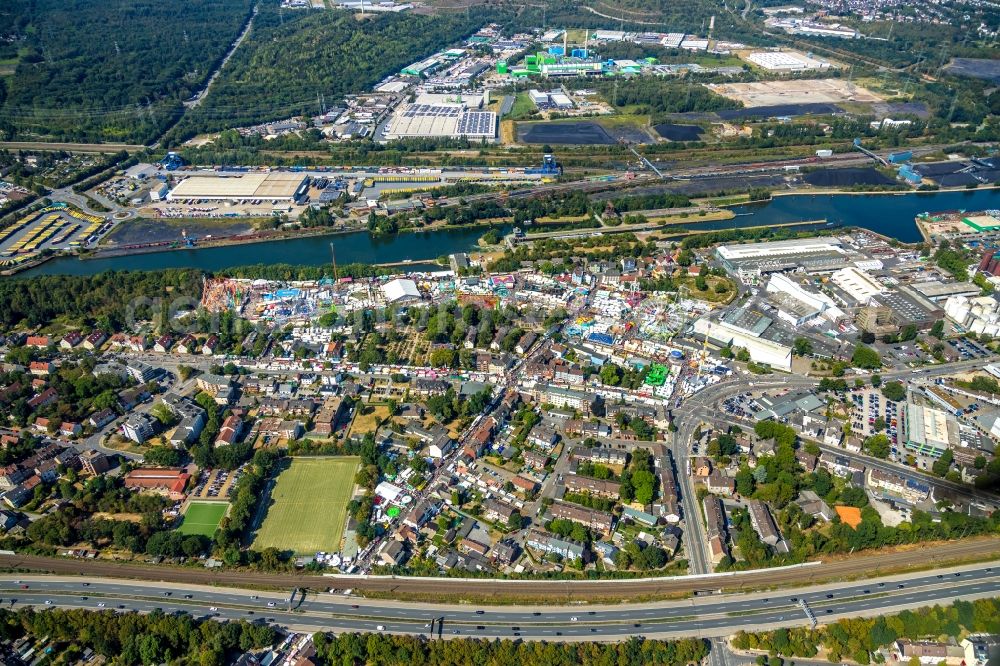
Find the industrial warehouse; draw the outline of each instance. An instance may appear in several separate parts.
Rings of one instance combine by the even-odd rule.
[[[308,179],[305,174],[293,172],[274,172],[272,173],[249,173],[236,176],[191,176],[179,182],[167,195],[167,201],[195,200],[200,201],[227,201],[266,200],[274,203],[283,202],[294,202],[305,196],[308,186]]]
[[[488,96],[476,94],[470,95],[425,93],[418,96],[413,103],[401,105],[390,120],[385,130],[385,140],[413,137],[465,137],[492,140],[496,137],[497,116],[494,112],[481,110],[488,102]]]

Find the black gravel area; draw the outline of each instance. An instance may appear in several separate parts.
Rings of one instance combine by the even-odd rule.
[[[592,145],[611,145],[617,142],[600,124],[592,122],[566,123],[533,123],[529,125],[522,125],[518,127],[519,141],[530,144]]]
[[[695,125],[662,124],[654,126],[654,130],[663,138],[673,141],[699,141],[704,130],[699,126]]]
[[[844,187],[861,184],[870,185],[893,185],[894,181],[875,169],[869,168],[820,169],[803,175],[803,180],[810,185],[825,187]]]
[[[828,115],[845,113],[840,107],[830,103],[806,103],[802,104],[789,104],[753,107],[737,109],[721,110],[716,112],[719,117],[726,120],[751,118],[756,117],[765,118],[789,116],[790,117],[806,115]]]
[[[1000,84],[1000,59],[986,59],[954,58],[946,69],[951,74],[986,80],[996,84]]]

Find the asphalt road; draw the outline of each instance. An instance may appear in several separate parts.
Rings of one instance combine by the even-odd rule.
[[[511,638],[617,640],[637,634],[655,636],[681,635],[710,637],[727,635],[740,628],[804,625],[810,622],[799,604],[804,599],[820,622],[828,619],[872,615],[960,598],[969,599],[1000,595],[1000,566],[973,565],[934,573],[921,573],[861,582],[815,586],[791,592],[738,595],[711,595],[672,602],[612,606],[488,607],[404,603],[362,599],[331,594],[297,594],[289,610],[289,594],[153,582],[6,575],[0,578],[0,596],[3,604],[122,610],[184,612],[200,617],[261,619],[296,630],[379,631],[413,634],[430,633],[430,621],[438,619],[443,635]]]

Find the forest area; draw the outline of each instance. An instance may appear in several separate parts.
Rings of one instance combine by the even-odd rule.
[[[197,133],[253,124],[303,114],[319,114],[324,98],[327,107],[336,106],[344,95],[366,91],[386,76],[472,33],[488,20],[482,9],[436,16],[385,14],[359,21],[350,13],[338,11],[280,14],[277,6],[268,4],[261,7],[250,36],[229,62],[202,105],[189,112],[170,135],[170,141],[179,142]]]
[[[182,101],[192,96],[203,85],[251,13],[252,0],[186,0],[183,12],[176,5],[148,0],[28,0],[0,3],[0,23],[7,38],[2,53],[5,60],[15,60],[14,74],[5,81],[5,95],[0,92],[0,139],[49,139],[66,141],[143,143],[154,139],[180,116]]]

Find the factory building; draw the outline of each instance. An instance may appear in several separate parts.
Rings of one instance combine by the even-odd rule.
[[[964,328],[979,335],[985,334],[995,337],[1000,336],[1000,303],[991,296],[978,296],[971,298],[959,295],[948,298],[945,304],[945,315]]]
[[[799,53],[790,51],[764,51],[751,53],[744,58],[749,62],[771,72],[789,72],[815,70],[825,70],[831,67],[831,63]]]
[[[419,96],[413,103],[401,105],[390,120],[385,129],[385,138],[389,140],[410,137],[462,137],[486,139],[495,139],[497,128],[497,116],[494,112],[481,110],[484,105],[483,95],[439,94],[426,93]]]
[[[285,172],[249,173],[236,176],[191,176],[181,181],[165,196],[168,201],[188,200],[207,201],[234,201],[259,199],[274,202],[290,202],[302,200],[308,189],[309,178],[301,173]]]
[[[844,315],[827,296],[809,291],[804,288],[793,280],[782,274],[774,274],[769,279],[766,289],[770,299],[777,305],[779,318],[797,327],[806,324],[822,314],[834,319]]]
[[[694,325],[694,334],[708,338],[709,342],[721,347],[746,348],[754,362],[767,365],[778,370],[791,371],[792,347],[761,337],[764,331],[769,327],[771,320],[765,317],[766,322],[761,321],[752,328],[747,328],[725,321],[712,321],[707,318],[698,319]]]
[[[789,34],[796,34],[808,36],[831,37],[846,39],[860,38],[861,33],[852,28],[838,24],[827,24],[795,18],[768,19],[767,25],[785,30]]]
[[[958,446],[960,439],[958,422],[953,415],[941,410],[908,402],[904,414],[904,434],[905,448],[914,454],[938,458],[948,449]]]
[[[715,253],[727,270],[746,283],[752,283],[764,275],[802,269],[807,273],[814,274],[831,273],[851,265],[856,255],[849,254],[837,239],[801,239],[740,245],[726,245],[718,247]]]
[[[872,298],[885,292],[886,288],[870,274],[854,266],[849,266],[833,273],[829,278],[832,283],[858,303],[866,304]]]

